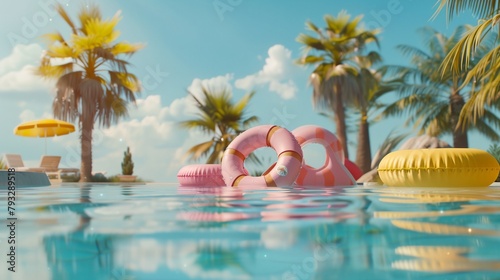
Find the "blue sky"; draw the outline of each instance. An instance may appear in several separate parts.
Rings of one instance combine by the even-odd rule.
[[[395,48],[399,43],[422,47],[422,40],[417,31],[421,27],[430,26],[448,35],[460,24],[475,24],[476,20],[469,14],[463,14],[447,24],[444,12],[432,21],[436,0],[373,0],[329,1],[311,0],[307,1],[263,0],[169,0],[127,1],[109,0],[99,2],[104,18],[112,17],[120,9],[122,18],[118,26],[121,33],[120,40],[144,43],[146,47],[130,59],[133,66],[130,70],[142,80],[144,89],[138,100],[137,107],[130,107],[130,117],[107,129],[96,129],[94,136],[94,171],[106,171],[108,175],[119,174],[124,149],[130,145],[136,167],[134,173],[143,178],[156,181],[176,182],[175,176],[180,167],[190,162],[181,161],[183,154],[189,147],[207,138],[199,132],[185,131],[176,126],[177,122],[192,117],[193,103],[186,95],[187,89],[197,93],[201,85],[226,85],[232,88],[234,98],[238,99],[251,89],[257,92],[248,109],[248,113],[259,116],[260,124],[273,123],[291,129],[307,124],[316,124],[335,131],[333,122],[314,111],[311,102],[311,90],[307,82],[311,69],[298,66],[293,62],[301,56],[301,45],[295,41],[300,33],[306,32],[305,23],[308,19],[322,27],[324,14],[337,15],[340,10],[345,10],[353,16],[364,14],[364,24],[370,28],[383,28],[380,37],[381,53],[386,64],[407,64],[408,60],[400,55]],[[53,9],[54,0],[20,0],[9,3],[9,9],[2,9],[0,48],[0,107],[3,117],[0,123],[1,142],[0,153],[20,153],[29,167],[37,165],[44,149],[44,140],[14,136],[12,132],[15,126],[24,121],[52,116],[51,103],[54,95],[53,82],[41,80],[30,72],[38,63],[45,44],[40,38],[42,34],[58,30],[68,36],[69,30]],[[62,165],[68,167],[79,167],[79,141],[77,132],[69,135],[47,140],[48,153],[63,156]],[[391,130],[402,131],[404,119],[388,119],[372,125],[370,133],[373,154]],[[81,0],[60,0],[74,19],[80,6],[90,2]],[[470,133],[470,146],[487,150],[491,142],[480,136]],[[310,149],[305,159],[321,158],[320,150]],[[355,145],[350,145],[350,159],[355,158]],[[355,143],[357,134],[349,134],[349,141]],[[451,142],[451,137],[443,137],[445,141]]]

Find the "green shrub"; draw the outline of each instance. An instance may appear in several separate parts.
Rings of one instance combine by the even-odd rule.
[[[79,182],[80,178],[80,176],[78,175],[72,175],[74,174],[70,175],[64,174],[62,175],[61,176],[61,180],[64,182]]]
[[[95,173],[97,174],[92,175],[92,182],[110,182],[110,181],[104,174],[100,173]]]
[[[109,182],[117,183],[121,181],[120,180],[118,176],[119,175],[115,175],[113,176],[112,176],[108,178]]]
[[[80,176],[79,175],[75,175],[71,174],[73,175],[61,175],[61,178],[63,182],[72,182],[74,183],[79,182],[80,178]],[[97,174],[92,175],[92,182],[110,182],[110,181],[104,174],[100,173],[95,173]]]
[[[108,177],[108,182],[117,183],[123,183],[120,180],[119,175],[116,175]],[[146,180],[139,177],[138,176],[134,182],[135,183],[144,183],[153,182],[150,180]]]
[[[121,163],[122,169],[122,174],[125,175],[132,175],[133,173],[134,164],[132,160],[132,155],[130,152],[130,150],[128,146],[127,149],[124,153],[124,158],[122,164]]]

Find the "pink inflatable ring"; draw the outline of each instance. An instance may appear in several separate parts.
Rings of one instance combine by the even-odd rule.
[[[225,186],[224,180],[223,180],[221,172],[221,166],[218,164],[195,164],[182,167],[179,171],[177,175],[178,180],[181,186],[208,187]]]
[[[223,178],[227,186],[239,186],[243,185],[275,187],[276,186],[288,186],[292,185],[300,171],[302,163],[302,150],[295,138],[289,131],[279,126],[267,125],[263,125],[249,129],[236,137],[229,145],[224,154],[221,165]],[[269,169],[263,175],[258,177],[250,176],[244,166],[245,159],[255,150],[267,146],[273,148],[278,155],[277,163]]]
[[[344,155],[342,145],[336,136],[329,131],[321,127],[312,125],[306,125],[293,130],[293,134],[296,138],[298,142],[302,147],[307,144],[312,143],[316,143],[322,145],[326,151],[326,160],[323,166],[316,169],[304,163],[296,180],[295,183],[300,186],[349,186],[354,185],[357,183],[344,165]]]

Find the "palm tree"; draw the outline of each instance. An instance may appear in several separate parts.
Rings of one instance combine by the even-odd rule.
[[[371,154],[371,144],[369,131],[370,121],[377,121],[375,120],[369,120],[368,115],[374,115],[375,111],[382,108],[383,104],[379,102],[379,98],[385,94],[393,90],[394,86],[390,83],[383,82],[380,73],[371,67],[376,63],[381,62],[381,56],[376,52],[370,52],[368,56],[359,56],[355,59],[360,68],[357,78],[363,94],[356,95],[357,98],[353,100],[353,110],[358,117],[358,133],[356,157],[356,165],[365,173],[371,170],[371,163],[372,159]]]
[[[469,126],[459,123],[459,117],[470,92],[469,88],[461,86],[466,80],[466,71],[459,75],[455,74],[450,71],[440,73],[436,71],[458,41],[461,35],[468,27],[463,26],[457,28],[452,35],[448,37],[431,28],[423,28],[422,30],[427,44],[428,52],[408,45],[399,45],[398,48],[403,54],[411,57],[412,67],[400,66],[388,66],[384,69],[387,74],[396,74],[396,78],[401,81],[397,89],[401,98],[386,107],[384,115],[400,115],[404,112],[410,113],[407,123],[414,123],[416,127],[420,127],[420,134],[425,133],[432,136],[438,137],[443,134],[449,133],[453,134],[453,147],[468,147],[468,139],[467,130],[476,129],[487,137],[493,140],[499,140],[499,136],[490,125],[500,126],[500,119],[490,110],[486,109],[485,117],[477,121],[476,126]],[[478,52],[478,57],[482,54]]]
[[[475,123],[486,113],[485,109],[485,105],[492,105],[500,99],[500,42],[498,34],[491,35],[495,29],[498,30],[500,23],[500,0],[441,0],[438,8],[434,16],[436,16],[442,9],[446,8],[448,20],[449,22],[454,15],[469,9],[475,14],[482,19],[477,26],[471,29],[458,41],[456,45],[448,54],[442,64],[441,72],[447,72],[452,71],[455,75],[459,75],[467,70],[468,72],[463,82],[462,87],[474,82],[474,93],[471,98],[465,105],[460,116],[460,122],[464,125],[471,121]],[[491,41],[493,37],[493,45],[489,51],[478,60],[476,53],[485,41]],[[472,119],[467,117],[472,115]]]
[[[180,123],[181,127],[189,129],[200,129],[207,134],[211,135],[212,139],[194,146],[187,151],[187,155],[189,155],[191,160],[197,160],[202,157],[208,156],[206,163],[220,163],[225,150],[232,140],[240,133],[249,128],[251,124],[259,120],[256,116],[246,117],[246,109],[249,102],[255,93],[253,92],[245,94],[235,105],[231,100],[232,94],[229,89],[223,88],[219,91],[210,90],[202,86],[202,94],[201,98],[196,97],[192,92],[187,92],[194,100],[199,111],[195,119],[184,121]]]
[[[77,119],[81,135],[81,182],[91,181],[92,163],[92,133],[96,122],[102,127],[108,127],[123,117],[127,115],[127,102],[135,103],[135,94],[140,91],[139,81],[136,76],[127,71],[128,62],[120,58],[121,55],[131,55],[142,48],[142,45],[123,42],[114,42],[118,39],[119,33],[115,28],[120,19],[119,13],[110,19],[103,19],[97,6],[91,5],[81,10],[78,16],[80,27],[76,26],[62,6],[58,5],[56,10],[72,30],[71,38],[67,41],[59,32],[43,35],[48,41],[48,47],[36,72],[46,78],[57,78],[56,87],[57,92],[53,104],[53,114],[57,118],[73,122]]]
[[[345,158],[349,157],[348,153],[344,106],[362,93],[357,77],[359,71],[354,58],[365,49],[366,44],[374,42],[378,45],[376,35],[378,31],[367,31],[358,26],[363,16],[358,16],[351,20],[350,15],[342,11],[335,17],[328,15],[324,17],[326,25],[323,31],[311,22],[306,22],[307,28],[315,33],[317,37],[305,34],[299,34],[297,41],[305,46],[303,57],[297,63],[304,65],[312,65],[316,67],[310,77],[310,81],[313,86],[313,106],[319,108],[333,111],[335,117],[336,133],[344,148]]]

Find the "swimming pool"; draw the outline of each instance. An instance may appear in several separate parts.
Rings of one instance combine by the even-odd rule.
[[[95,184],[91,185],[63,184],[56,187],[18,188],[16,193],[15,272],[9,271],[9,239],[13,232],[8,228],[7,193],[4,188],[0,192],[2,206],[0,216],[7,224],[0,231],[0,250],[2,257],[0,279],[296,279],[500,279],[500,186],[481,189],[448,189],[368,187],[359,186],[344,188],[314,189],[258,188],[252,189],[230,188],[183,188],[167,184],[122,185]]]

